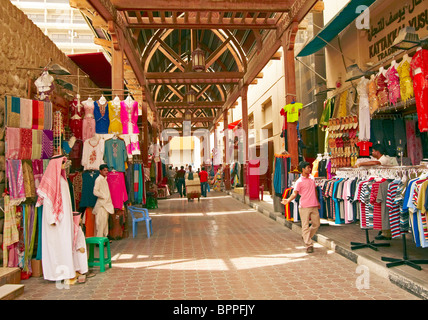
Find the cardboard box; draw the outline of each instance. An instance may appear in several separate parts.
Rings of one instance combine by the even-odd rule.
[[[35,277],[39,277],[43,276],[42,263],[42,261],[40,260],[32,259],[31,262],[32,272],[32,276]]]

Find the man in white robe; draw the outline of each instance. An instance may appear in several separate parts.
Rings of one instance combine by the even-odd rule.
[[[92,213],[96,216],[95,221],[95,229],[96,237],[107,237],[108,233],[108,224],[109,214],[114,214],[114,209],[107,180],[108,170],[108,166],[103,163],[100,167],[100,174],[95,181],[93,194],[98,198]]]

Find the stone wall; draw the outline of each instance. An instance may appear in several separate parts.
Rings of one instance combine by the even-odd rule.
[[[4,97],[8,95],[23,98],[28,98],[28,86],[36,80],[42,72],[38,70],[25,70],[17,69],[17,67],[34,68],[45,67],[52,59],[52,64],[58,64],[64,67],[74,75],[78,73],[78,68],[71,59],[66,56],[31,20],[29,20],[25,14],[8,0],[0,0],[0,129],[0,193],[3,193],[4,187],[5,152],[4,141],[5,132],[4,123],[4,114],[5,110]],[[88,79],[84,78],[79,80],[82,87],[97,87]],[[56,93],[60,95],[63,94],[59,88]],[[2,242],[1,235],[3,228],[0,229],[0,243]],[[0,221],[2,218],[2,212],[0,209]],[[2,256],[0,248],[0,261]],[[4,203],[0,203],[2,208]],[[4,199],[0,197],[1,201]]]

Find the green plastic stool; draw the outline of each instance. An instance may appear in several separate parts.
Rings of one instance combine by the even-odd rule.
[[[100,267],[100,272],[105,272],[105,265],[108,264],[110,269],[112,266],[111,262],[111,258],[110,243],[108,237],[90,237],[86,238],[86,242],[89,246],[88,267],[92,267],[96,266]],[[97,244],[99,247],[99,258],[94,257],[94,249]],[[107,258],[105,255],[105,249],[107,249]]]
[[[147,198],[146,205],[147,209],[157,209],[158,207],[157,199],[153,197],[149,196]]]

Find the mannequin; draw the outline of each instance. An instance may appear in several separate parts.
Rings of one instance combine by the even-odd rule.
[[[54,80],[54,78],[50,75],[46,69],[42,72],[42,73],[40,77],[36,80],[34,84],[35,84],[37,88],[40,93],[46,92],[51,90],[51,86]]]
[[[105,104],[107,101],[105,97],[103,96],[105,95],[102,95],[99,100],[99,101],[101,104]]]
[[[73,259],[73,216],[71,210],[72,206],[69,188],[66,178],[65,169],[65,162],[66,158],[62,156],[58,156],[51,159],[39,185],[37,192],[38,196],[37,207],[43,205],[42,238],[42,262],[44,279],[52,281],[59,281],[75,278],[75,271]]]

